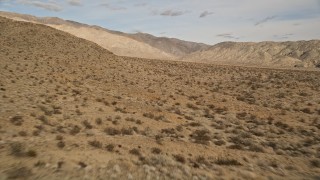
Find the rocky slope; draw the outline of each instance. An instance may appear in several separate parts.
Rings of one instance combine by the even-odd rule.
[[[206,50],[196,52],[186,56],[180,60],[186,61],[203,62],[211,63],[228,64],[238,65],[253,66],[285,67],[320,67],[320,40],[312,40],[310,41],[282,42],[265,42],[255,43],[247,42],[249,43],[235,42],[225,42],[217,44],[211,47]]]

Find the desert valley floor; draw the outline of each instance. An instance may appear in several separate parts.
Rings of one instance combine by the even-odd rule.
[[[120,57],[113,54],[95,44],[49,27],[0,18],[0,158],[0,179],[195,179],[320,179],[320,72],[315,70],[299,70],[241,67]]]

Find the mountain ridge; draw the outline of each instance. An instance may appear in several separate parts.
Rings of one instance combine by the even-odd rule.
[[[320,68],[320,40],[273,42],[275,41],[252,42],[232,42],[230,41],[218,43],[214,45],[210,45],[180,40],[175,38],[161,37],[157,37],[150,34],[142,33],[137,33],[131,34],[108,29],[94,25],[89,25],[69,20],[64,20],[57,17],[39,17],[28,15],[0,11],[0,15],[15,20],[32,22],[46,25],[69,33],[81,38],[94,42],[117,55],[124,56],[152,59],[158,59],[184,61],[234,65],[266,67],[283,67],[290,68],[294,67],[305,68]]]

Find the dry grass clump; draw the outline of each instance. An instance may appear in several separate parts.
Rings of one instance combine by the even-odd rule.
[[[196,130],[190,135],[191,137],[195,142],[196,143],[208,145],[210,140],[211,140],[211,138],[210,131],[206,130],[207,129],[203,129],[201,130]]]
[[[101,142],[97,140],[92,140],[94,141],[88,141],[88,144],[96,148],[102,148],[102,143]]]
[[[15,116],[13,116],[10,120],[11,123],[16,126],[21,126],[24,121],[23,118],[23,116],[19,115]]]
[[[31,169],[28,168],[24,166],[22,167],[16,167],[11,169],[7,171],[7,178],[10,179],[25,179],[29,178],[32,174],[32,173]]]
[[[177,155],[173,155],[173,156],[177,162],[179,162],[183,164],[187,163],[186,162],[186,160],[184,156],[180,154],[175,154]]]
[[[130,150],[129,149],[129,153],[137,156],[141,156],[141,153],[139,149],[135,148],[134,148]]]
[[[106,150],[110,152],[113,152],[115,147],[115,145],[113,144],[110,144],[106,145]]]
[[[238,160],[224,157],[220,157],[214,162],[219,165],[230,166],[240,166],[242,165]]]
[[[155,147],[151,149],[151,152],[154,154],[159,154],[163,151],[159,148]]]
[[[34,150],[30,149],[26,149],[25,145],[19,142],[15,142],[10,144],[10,154],[17,157],[35,157],[37,156],[37,152]]]
[[[112,136],[122,134],[120,133],[122,132],[117,129],[110,127],[108,127],[104,129],[104,131],[107,135],[111,135]]]

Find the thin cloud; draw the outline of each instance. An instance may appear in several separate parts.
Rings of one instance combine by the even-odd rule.
[[[73,6],[81,6],[82,4],[81,5],[81,0],[68,0],[68,3]]]
[[[121,10],[126,10],[126,8],[125,7],[115,6],[111,5],[107,3],[102,3],[104,4],[100,4],[100,6],[104,7],[110,10],[116,11]]]
[[[218,34],[215,36],[224,38],[229,39],[238,39],[240,38],[235,36],[231,33],[221,33],[223,34]]]
[[[292,33],[286,33],[288,34],[278,35],[274,35],[273,37],[277,39],[288,39],[293,36],[295,35]]]
[[[63,8],[59,5],[53,2],[45,2],[29,0],[20,0],[18,1],[17,2],[17,3],[27,5],[33,6],[44,9],[51,11],[53,11],[57,12],[62,10]]]
[[[213,13],[215,12],[211,12],[205,11],[201,13],[199,17],[199,18],[203,18],[209,15],[215,14]]]
[[[135,29],[135,30],[132,31],[134,34],[143,33],[143,31]]]
[[[183,11],[171,10],[165,10],[165,11],[158,13],[160,12],[154,12],[154,14],[164,16],[170,16],[172,17],[179,16],[183,15],[187,13],[187,11]]]
[[[142,7],[147,6],[147,3],[136,3],[138,4],[134,4],[134,6],[138,7]]]
[[[255,23],[255,27],[256,26],[263,24],[276,18],[278,16],[269,16]]]

